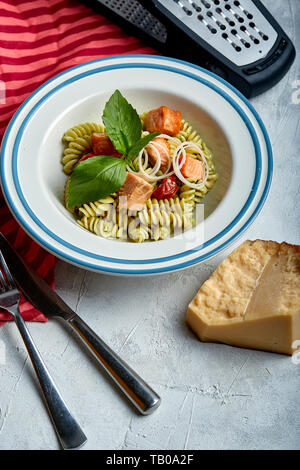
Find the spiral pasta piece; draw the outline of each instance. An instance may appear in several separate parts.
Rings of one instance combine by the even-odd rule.
[[[97,226],[100,220],[101,219],[95,216],[87,217],[89,216],[84,216],[80,219],[77,219],[77,223],[82,227],[89,231],[94,233],[97,234]]]
[[[204,187],[195,191],[194,200],[196,204],[200,202],[206,195],[209,191],[214,185],[217,179],[217,174],[215,173],[211,173],[213,174],[209,174],[208,178]]]
[[[128,230],[128,237],[134,241],[138,243],[141,243],[150,238],[150,233],[149,228],[145,226],[140,224],[138,219],[134,218],[135,219],[129,219]]]
[[[95,234],[104,238],[117,238],[117,232],[118,228],[116,224],[112,221],[110,221],[105,218],[92,216],[91,217],[85,216],[77,220],[77,223],[82,227],[91,232],[95,233]]]
[[[188,121],[184,120],[182,120],[182,128],[179,133],[176,137],[182,142],[187,141],[192,142],[199,146],[204,153],[205,153],[207,158],[211,155],[211,153],[204,142],[200,135],[193,128],[189,123]]]
[[[73,141],[81,137],[83,137],[87,135],[91,135],[93,132],[100,133],[104,133],[105,131],[105,127],[101,124],[96,123],[92,122],[86,122],[73,127],[67,130],[63,136],[63,139],[62,139],[64,143],[68,143]]]
[[[167,239],[172,234],[177,234],[193,226],[193,204],[185,202],[178,197],[174,199],[166,200],[149,199],[141,211],[125,211],[117,206],[116,199],[111,197],[107,197],[92,203],[84,204],[77,209],[78,224],[87,230],[105,238],[113,238],[128,239],[132,241],[140,243],[150,239],[155,241]]]
[[[91,217],[103,216],[108,213],[112,214],[113,210],[116,206],[116,201],[114,197],[112,196],[108,196],[108,197],[97,200],[99,201],[84,204],[77,209],[78,215],[82,217],[82,216]]]
[[[71,174],[75,166],[83,155],[90,152],[92,149],[91,139],[91,135],[85,135],[74,140],[70,142],[68,146],[65,149],[63,153],[62,162],[64,171],[67,175]]]
[[[196,191],[197,190],[186,185],[182,185],[180,188],[179,193],[179,197],[184,201],[193,205],[194,206],[196,202],[195,199]]]

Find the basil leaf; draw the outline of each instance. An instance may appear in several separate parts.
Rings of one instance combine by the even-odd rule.
[[[105,105],[105,107],[102,118],[104,124],[106,128],[106,131],[114,146],[122,155],[127,155],[131,147],[140,139],[142,130],[142,124],[137,112],[127,101],[122,95],[119,90],[116,90]]]
[[[71,176],[68,192],[68,206],[70,207],[79,206],[85,203],[96,201],[113,193],[119,189],[124,184],[126,177],[126,162],[120,158],[109,156],[95,156],[81,162],[78,166],[76,166]]]
[[[159,135],[161,135],[158,133],[153,133],[139,139],[130,149],[128,153],[128,157],[131,159],[133,159],[149,142]]]

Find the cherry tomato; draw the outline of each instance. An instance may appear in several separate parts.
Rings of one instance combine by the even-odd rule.
[[[177,184],[177,179],[175,175],[171,175],[170,177],[164,179],[162,183],[156,188],[152,194],[151,198],[156,198],[157,200],[164,199],[169,199],[173,197],[177,192],[179,188]]]
[[[78,160],[77,165],[83,161],[88,159],[89,158],[93,157],[96,155],[93,153],[89,153],[84,155],[79,159],[79,162]]]

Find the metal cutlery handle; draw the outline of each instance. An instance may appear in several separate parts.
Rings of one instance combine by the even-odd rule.
[[[22,337],[33,365],[44,395],[48,409],[61,444],[64,449],[71,449],[76,448],[82,445],[86,442],[87,438],[74,418],[71,414],[60,394],[43,361],[34,343],[30,334],[20,313],[17,310],[14,314],[14,319]]]
[[[160,398],[145,381],[134,372],[101,338],[76,314],[73,318],[68,321],[101,364],[110,376],[118,386],[125,394],[137,409],[144,415],[149,414],[155,410],[160,405]]]

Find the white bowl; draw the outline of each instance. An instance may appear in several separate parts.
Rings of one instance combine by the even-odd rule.
[[[155,274],[179,270],[203,261],[217,254],[240,236],[259,212],[267,197],[272,175],[272,151],[264,125],[250,103],[233,87],[215,75],[197,66],[185,62],[158,56],[126,55],[98,60],[74,67],[48,81],[28,98],[13,117],[4,136],[1,151],[1,182],[4,195],[9,206],[16,219],[32,238],[49,251],[62,259],[89,270],[114,274],[131,275]],[[204,221],[182,235],[155,242],[136,243],[104,239],[82,229],[63,206],[63,192],[66,179],[60,162],[62,151],[61,137],[67,129],[81,122],[99,121],[106,101],[115,89],[119,89],[140,113],[164,105],[180,110],[185,118],[199,131],[207,145],[212,150],[219,178],[212,190],[204,200]]]

